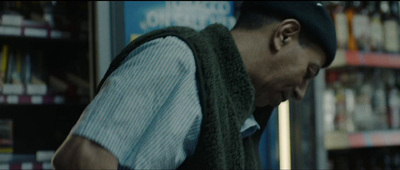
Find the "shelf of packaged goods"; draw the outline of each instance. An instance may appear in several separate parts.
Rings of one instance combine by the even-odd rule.
[[[400,146],[400,130],[389,130],[385,131],[380,131],[355,132],[351,133],[345,132],[330,132],[325,135],[325,146],[327,150],[347,149],[358,148],[375,147],[396,146]]]
[[[0,169],[12,169],[10,168],[5,168],[8,167],[13,167],[18,169],[17,167],[21,166],[22,167],[27,167],[21,169],[44,169],[48,168],[52,158],[55,152],[54,150],[44,150],[42,151],[37,151],[36,154],[25,154],[5,153],[1,153],[0,151]]]
[[[5,170],[26,170],[30,169],[35,170],[45,170],[52,169],[52,166],[50,161],[46,162],[32,162],[14,163],[0,163],[0,169]]]
[[[368,66],[372,67],[393,68],[400,68],[400,54],[385,53],[371,52],[353,51],[343,50],[338,50],[335,58],[331,65],[328,69],[331,68],[336,68],[346,66]]]
[[[0,26],[0,42],[3,44],[7,44],[11,46],[17,46],[19,47],[24,46],[34,48],[46,48],[50,49],[54,47],[72,46],[78,49],[84,48],[88,48],[88,44],[87,35],[83,33],[80,37],[72,36],[68,33],[56,30],[37,30],[32,32],[38,32],[37,35],[30,36],[22,33],[24,29],[18,27],[14,28],[11,27],[11,30],[15,29],[14,33],[11,31],[4,31],[5,26]],[[41,33],[41,31],[45,31],[47,33]]]
[[[68,39],[63,38],[63,39],[42,38],[34,37],[11,36],[6,36],[0,35],[0,42],[2,42],[2,44],[7,44],[13,46],[25,46],[32,47],[30,46],[37,47],[43,47],[50,46],[48,47],[67,46],[72,46],[75,48],[87,48],[88,46],[88,41],[84,40]]]
[[[89,103],[89,96],[77,96],[71,97],[60,95],[6,95],[0,94],[0,105],[54,105],[75,104],[85,104]]]
[[[0,36],[5,37],[16,37],[37,38],[45,38],[58,40],[56,39],[67,39],[76,38],[78,37],[72,35],[72,31],[59,30],[50,28],[51,27],[41,25],[39,26],[18,26],[0,25]],[[81,35],[86,35],[86,33],[82,32]]]
[[[0,95],[0,104],[65,104],[65,98],[64,96],[52,95]]]

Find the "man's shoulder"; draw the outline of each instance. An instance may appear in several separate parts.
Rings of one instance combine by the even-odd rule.
[[[191,52],[192,50],[189,45],[187,41],[186,41],[181,37],[173,35],[152,39],[140,45],[134,50],[133,51],[142,49],[146,49],[150,48],[156,51],[165,51],[167,52],[164,54],[178,54],[187,53],[187,55],[193,55]],[[166,51],[167,50],[164,49],[171,49]]]
[[[194,54],[192,50],[189,45],[182,39],[176,36],[170,35],[172,36],[161,37],[154,39],[152,39],[140,45],[136,49],[132,50],[125,60],[126,61],[130,60],[131,61],[152,61],[153,65],[158,65],[162,66],[166,63],[172,63],[170,62],[176,63],[172,65],[177,64],[191,70],[195,69],[195,65]]]

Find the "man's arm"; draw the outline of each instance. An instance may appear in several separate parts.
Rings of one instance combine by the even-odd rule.
[[[67,137],[67,138],[63,143],[58,149],[55,154],[52,160],[52,164],[54,169],[117,169],[118,165],[118,161],[115,156],[106,149],[94,142],[86,138],[76,135],[72,135]]]
[[[186,158],[192,154],[196,146],[202,118],[201,109],[197,93],[195,77],[196,69],[193,54],[185,42],[175,37],[167,37],[153,40],[139,47],[131,53],[128,57],[107,79],[99,92],[83,112],[79,120],[71,131],[69,136],[57,151],[53,159],[53,164],[56,169],[117,169],[119,164],[123,167],[134,169],[176,169]]]

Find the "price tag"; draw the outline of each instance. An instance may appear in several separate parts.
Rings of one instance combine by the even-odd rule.
[[[7,97],[7,103],[10,104],[18,104],[19,102],[18,98],[19,100],[18,96],[14,95],[10,95],[8,96]]]
[[[43,104],[43,97],[41,96],[32,96],[31,99],[32,104]]]
[[[45,95],[47,92],[47,85],[43,84],[28,84],[27,87],[27,94],[32,95]]]
[[[0,164],[0,169],[2,169],[6,170],[10,169],[10,166],[7,164]]]
[[[55,96],[54,101],[55,104],[61,104],[65,103],[65,98],[62,96]]]
[[[3,94],[16,94],[20,95],[23,94],[24,90],[24,88],[22,84],[4,84],[3,87]]]
[[[47,36],[47,31],[46,29],[38,28],[25,28],[24,31],[24,35],[26,36],[35,37],[46,38]]]
[[[57,39],[60,38],[70,38],[70,33],[56,30],[52,30],[50,33],[51,38]]]
[[[53,169],[53,168],[50,162],[43,162],[42,164],[42,168],[45,169]]]
[[[33,163],[29,162],[25,162],[21,163],[21,169],[24,170],[29,170],[33,169],[34,165],[33,167]]]
[[[1,18],[2,20],[1,25],[19,26],[21,26],[23,21],[23,16],[19,15],[15,15],[3,14]]]
[[[0,96],[0,103],[5,103],[5,97],[4,96]]]
[[[1,35],[16,36],[20,36],[22,35],[22,31],[20,30],[23,30],[19,27],[11,26],[0,26],[0,33]]]
[[[49,161],[51,160],[55,153],[55,151],[51,150],[40,150],[36,152],[36,159],[38,162],[42,162]]]

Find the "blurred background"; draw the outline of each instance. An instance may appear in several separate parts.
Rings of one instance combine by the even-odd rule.
[[[128,43],[144,33],[160,28],[176,25],[187,26],[199,30],[213,23],[220,23],[230,28],[235,24],[241,1],[0,1],[0,169],[51,169],[50,161],[55,151],[66,137],[84,109],[94,96],[95,89],[108,67],[111,61]],[[400,34],[399,30],[400,14],[400,3],[396,1],[322,1],[334,20],[337,31],[338,47],[337,55],[331,66],[321,72],[312,82],[303,101],[289,100],[275,109],[263,134],[260,146],[260,152],[264,169],[368,169],[379,170],[400,169],[400,71]]]

